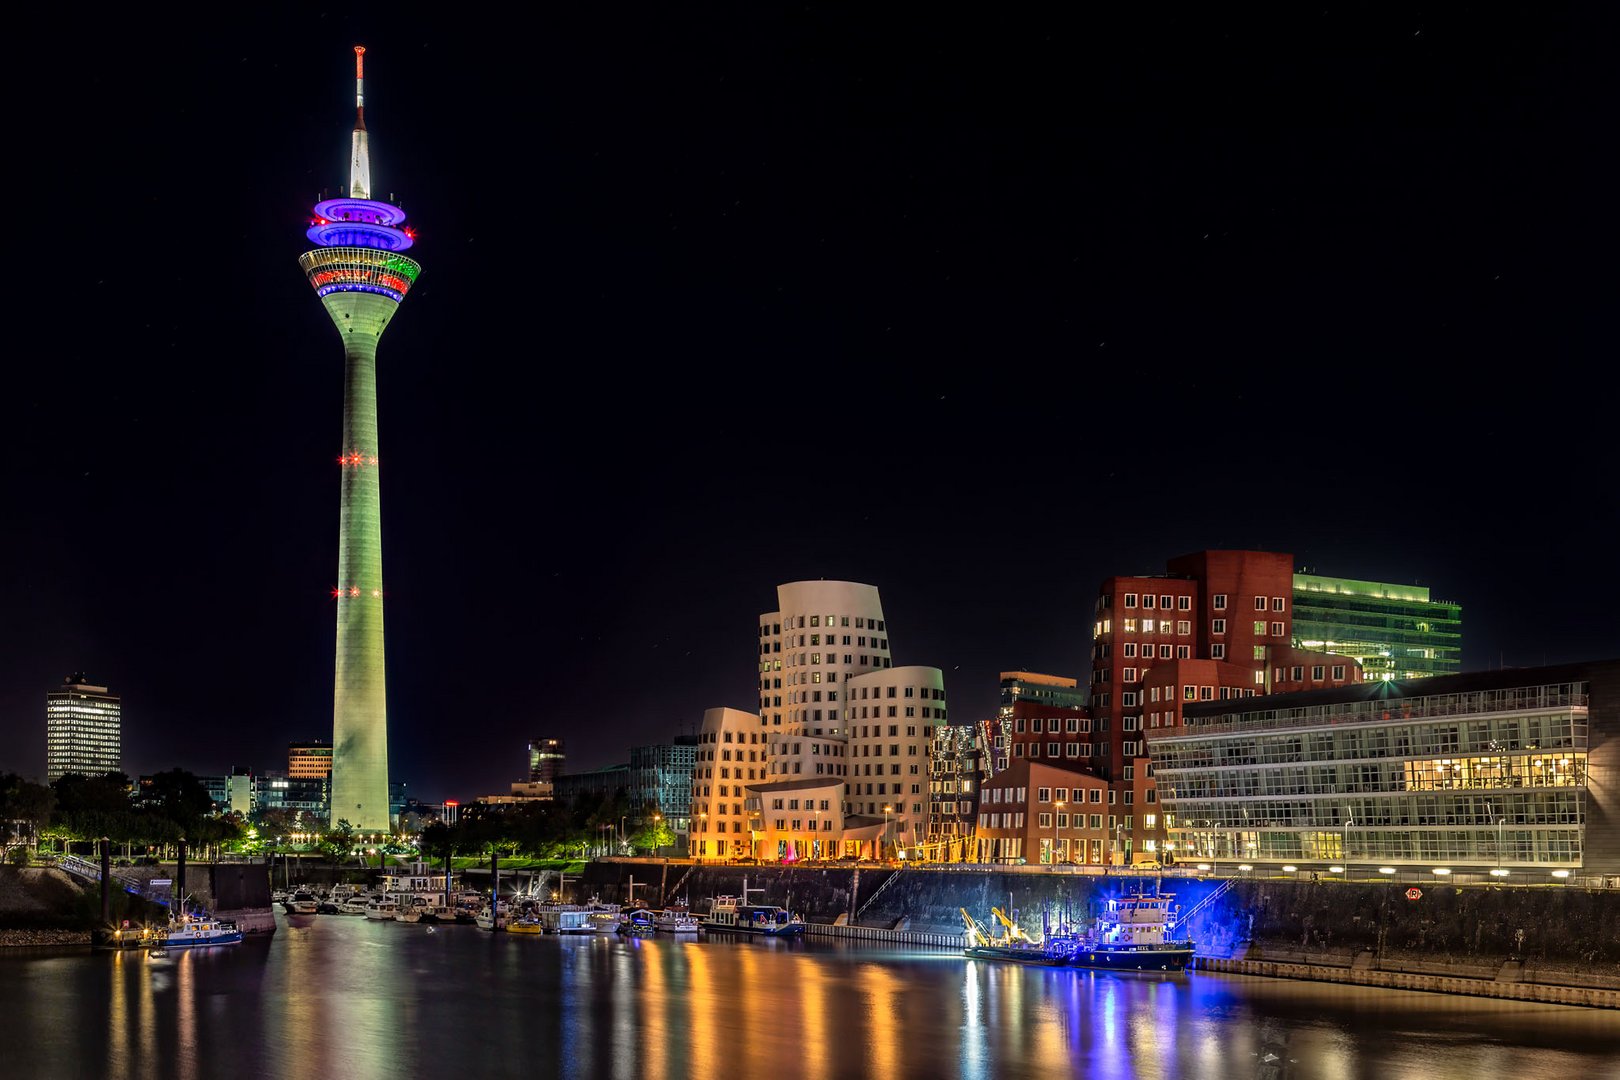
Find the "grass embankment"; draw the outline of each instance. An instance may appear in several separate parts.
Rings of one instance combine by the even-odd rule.
[[[502,856],[499,864],[502,871],[559,871],[565,874],[577,875],[581,873],[586,865],[586,860],[572,860],[512,857]],[[475,869],[489,869],[490,861],[488,857],[463,856],[453,858],[452,867],[458,870]],[[436,861],[433,866],[443,865]]]
[[[89,931],[100,923],[100,895],[98,889],[84,887],[63,872],[54,868],[0,866],[0,944],[44,944],[89,941]],[[148,905],[116,888],[111,895],[111,916],[115,926],[127,918],[133,924],[143,922],[149,917]]]

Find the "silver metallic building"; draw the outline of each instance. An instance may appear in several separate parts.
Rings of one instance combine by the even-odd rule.
[[[1193,705],[1185,709],[1185,727],[1151,737],[1148,743],[1176,861],[1290,865],[1302,872],[1357,874],[1405,868],[1547,881],[1548,876],[1620,874],[1620,660],[1379,683]]]

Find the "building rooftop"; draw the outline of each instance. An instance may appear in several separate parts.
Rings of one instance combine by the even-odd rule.
[[[1620,676],[1620,659],[1608,659],[1540,667],[1514,668],[1438,676],[1428,678],[1355,683],[1336,687],[1281,694],[1185,704],[1183,714],[1190,726],[1197,718],[1270,710],[1280,710],[1380,700],[1393,700],[1589,680],[1596,672]]]

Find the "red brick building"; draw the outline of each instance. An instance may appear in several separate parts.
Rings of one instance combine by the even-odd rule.
[[[1094,770],[1116,786],[1123,811],[1125,791],[1133,793],[1126,852],[1162,855],[1163,821],[1156,808],[1146,744],[1154,730],[1179,726],[1183,704],[1360,682],[1360,666],[1348,658],[1292,648],[1293,557],[1285,552],[1205,551],[1170,559],[1164,575],[1106,578],[1095,605],[1090,714],[1094,731]]]
[[[975,835],[978,862],[1021,863],[1051,863],[1055,852],[1057,862],[1104,865],[1110,856],[1114,828],[1119,828],[1118,797],[1105,780],[1081,771],[1042,763],[1019,758],[981,787]]]

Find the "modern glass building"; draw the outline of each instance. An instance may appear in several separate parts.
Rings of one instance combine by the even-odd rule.
[[[641,818],[649,818],[657,812],[676,835],[676,843],[683,851],[689,829],[692,784],[698,745],[698,736],[676,736],[672,742],[635,747],[630,750],[631,808]]]
[[[1620,874],[1620,681],[1620,660],[1357,685],[1324,690],[1188,705],[1182,728],[1148,740],[1174,860],[1283,865],[1318,873],[1392,872],[1400,867],[1484,875]]]
[[[1461,605],[1452,602],[1431,600],[1429,588],[1304,574],[1293,575],[1293,643],[1297,647],[1352,657],[1361,662],[1365,681],[1423,678],[1458,673],[1461,665]]]
[[[47,783],[67,774],[94,776],[121,771],[121,698],[106,687],[91,685],[83,674],[73,674],[58,688],[46,693],[46,721]]]

